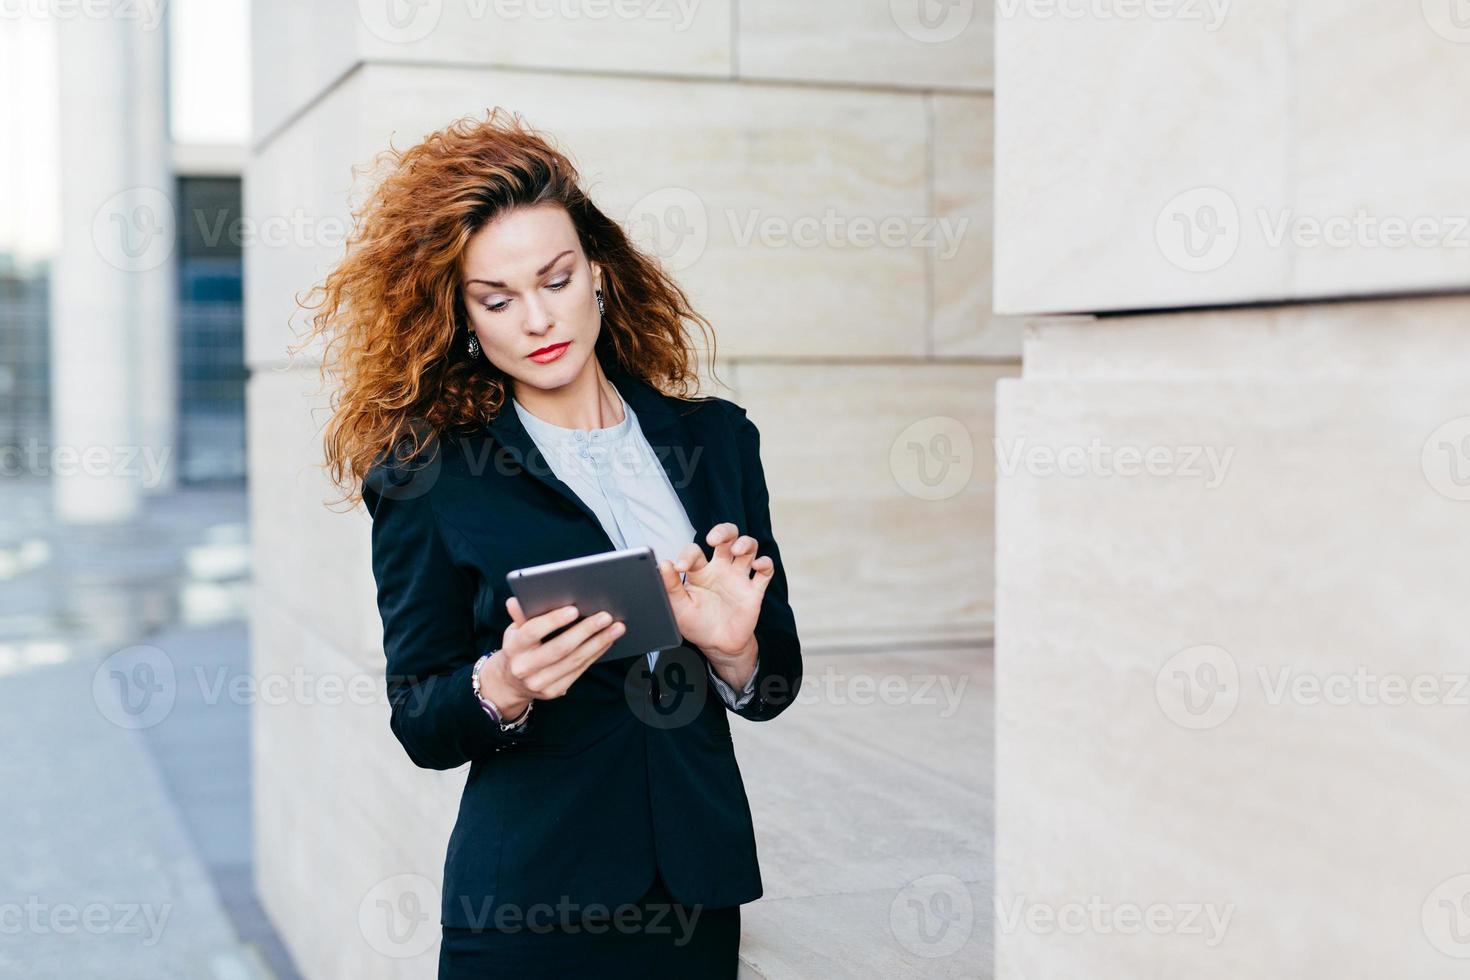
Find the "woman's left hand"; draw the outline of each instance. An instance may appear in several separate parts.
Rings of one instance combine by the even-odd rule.
[[[740,534],[735,524],[727,521],[712,528],[705,539],[715,552],[708,560],[696,542],[687,543],[673,560],[663,559],[657,564],[678,626],[685,639],[701,648],[721,677],[733,672],[747,677],[755,659],[754,629],[759,617],[763,596],[774,574],[774,561],[768,556],[757,556],[758,541],[750,536]],[[687,573],[681,582],[679,572]]]

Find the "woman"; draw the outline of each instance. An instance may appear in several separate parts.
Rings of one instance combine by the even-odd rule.
[[[312,333],[326,340],[323,371],[337,386],[325,444],[337,483],[358,491],[372,517],[372,550],[394,733],[414,764],[435,770],[470,765],[444,867],[440,977],[557,976],[585,967],[604,977],[735,977],[741,904],[762,894],[750,810],[733,751],[727,713],[768,721],[790,704],[800,687],[801,654],[759,455],[759,433],[742,408],[720,397],[690,397],[695,377],[683,321],[700,322],[681,290],[586,197],[571,162],[532,130],[494,110],[483,121],[460,120],[406,151],[388,151],[390,165],[358,215],[344,259],[321,286]],[[565,608],[528,618],[508,591],[506,573],[529,565],[644,544],[651,545],[685,645],[632,658],[598,661],[622,629],[596,609]]]

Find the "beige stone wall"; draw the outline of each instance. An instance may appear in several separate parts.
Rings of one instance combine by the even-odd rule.
[[[1195,978],[1458,976],[1461,968],[1437,943],[1439,884],[1470,869],[1458,815],[1467,803],[1463,766],[1452,751],[1467,711],[1459,620],[1470,577],[1463,559],[1470,532],[1465,470],[1456,484],[1448,457],[1470,431],[1470,300],[1456,299],[1135,318],[1039,328],[1027,349],[1026,380],[1002,384],[999,430],[1002,450],[1027,461],[1000,478],[997,681],[998,977],[1146,976],[1162,963]],[[1067,935],[1007,912],[1083,907],[1095,895],[1106,905],[1160,906],[1179,928],[1133,935],[1095,926]],[[1196,905],[1231,917],[1221,937],[1186,930],[1183,918]],[[1101,463],[1072,476],[1046,464],[1096,445]],[[1436,689],[1426,703],[1394,703],[1394,685],[1418,682]],[[1123,458],[1127,449],[1158,454],[1148,470]]]
[[[1026,3],[998,22],[996,305],[1016,313],[1057,314],[1027,328],[1023,378],[1002,382],[998,403],[997,626],[997,978],[1461,977],[1470,948],[1470,859],[1460,817],[1470,800],[1460,745],[1470,704],[1461,618],[1470,583],[1470,244],[1463,187],[1470,144],[1441,95],[1470,83],[1470,59],[1448,4],[1234,2],[1216,29],[1177,17],[1046,17]],[[1392,244],[1392,222],[1428,222],[1424,241]],[[1262,215],[1295,229],[1277,244],[1263,233]],[[1348,218],[1346,238],[1313,240],[1312,223],[1330,234]],[[1225,237],[1205,248],[1204,226],[1218,218]],[[1160,4],[1152,9],[1208,11],[1210,4]]]
[[[331,493],[319,468],[326,404],[309,354],[289,364],[285,349],[305,322],[293,301],[332,267],[347,222],[351,172],[390,141],[402,148],[455,118],[504,104],[562,140],[600,205],[657,253],[719,332],[719,393],[742,403],[760,427],[773,507],[803,637],[812,651],[988,639],[992,626],[994,383],[1019,372],[1020,320],[991,313],[991,17],[986,3],[953,5],[937,20],[902,2],[784,4],[766,0],[622,5],[643,15],[543,19],[514,4],[424,3],[408,20],[384,21],[373,4],[302,4],[265,0],[254,5],[255,140],[246,177],[246,208],[262,232],[247,252],[249,398],[257,592],[254,639],[257,668],[380,686],[381,654],[364,511],[335,515],[321,505]],[[386,940],[358,922],[357,909],[434,894],[461,775],[414,770],[390,736],[385,705],[296,702],[256,708],[256,799],[261,895],[307,976],[424,976],[434,950]]]
[[[1328,297],[1462,287],[1470,275],[1470,231],[1464,228],[1463,162],[1470,153],[1470,133],[1450,92],[1463,91],[1470,69],[1465,53],[1470,28],[1458,27],[1450,2],[1379,3],[1372,0],[1157,0],[1151,3],[1002,1],[996,27],[1003,104],[996,136],[1002,163],[997,198],[997,308],[1009,312],[1125,310]]]

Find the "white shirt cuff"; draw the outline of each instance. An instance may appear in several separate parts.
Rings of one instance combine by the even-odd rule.
[[[708,669],[711,679],[722,698],[730,708],[738,710],[743,707],[752,699],[755,689],[755,681],[759,667],[759,657],[757,657],[751,674],[738,698],[731,686],[716,674],[712,666],[707,664]]]

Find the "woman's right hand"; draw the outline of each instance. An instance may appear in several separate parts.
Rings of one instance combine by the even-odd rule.
[[[510,596],[505,605],[514,622],[504,631],[501,647],[485,664],[481,671],[480,685],[482,694],[493,702],[506,720],[519,718],[531,700],[561,697],[571,685],[625,630],[625,625],[604,611],[577,621],[579,613],[574,605],[563,606],[530,619],[526,618],[517,599]],[[550,640],[544,639],[547,634],[570,623],[575,623]]]

